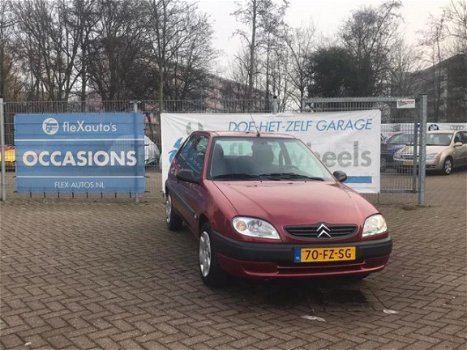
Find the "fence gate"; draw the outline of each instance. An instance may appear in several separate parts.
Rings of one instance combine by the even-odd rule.
[[[418,205],[425,205],[425,172],[426,150],[420,145],[425,145],[426,129],[426,119],[427,96],[422,95],[417,98],[385,97],[334,98],[310,98],[303,101],[303,111],[308,112],[326,112],[349,111],[379,109],[381,113],[381,152],[380,156],[381,166],[381,193],[418,193]],[[413,147],[413,155],[420,155],[413,161],[413,156],[400,155],[396,153],[407,146]],[[396,154],[396,159],[403,156],[408,162],[394,160]],[[417,172],[418,166],[421,171]],[[415,105],[412,104],[415,99]]]

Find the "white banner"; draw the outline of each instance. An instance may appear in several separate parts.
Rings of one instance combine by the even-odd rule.
[[[161,118],[161,138],[162,154],[161,161],[163,190],[170,164],[178,149],[189,134],[195,130],[234,131],[245,131],[256,132],[256,128],[261,132],[277,132],[291,134],[305,142],[332,172],[336,170],[344,170],[348,176],[347,185],[362,193],[380,193],[380,148],[381,114],[379,110],[364,111],[288,114],[224,114],[162,113]]]
[[[413,133],[414,129],[414,123],[394,123],[390,124],[381,124],[381,133],[385,138],[396,132]],[[467,123],[439,123],[427,122],[427,131],[450,131],[463,130],[467,130]]]

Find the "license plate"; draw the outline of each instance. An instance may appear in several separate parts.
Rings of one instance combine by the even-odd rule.
[[[329,247],[325,248],[295,248],[294,255],[294,261],[299,263],[302,262],[330,262],[349,261],[356,260],[356,247],[338,247],[334,248]]]
[[[404,161],[403,162],[403,166],[411,166],[413,165],[413,161],[411,160],[406,161],[408,160]]]

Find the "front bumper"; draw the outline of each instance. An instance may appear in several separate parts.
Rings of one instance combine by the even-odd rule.
[[[425,166],[427,170],[441,170],[442,168],[443,163],[436,159],[434,160],[426,160],[426,162]],[[405,168],[410,169],[408,168],[413,168],[414,164],[413,165],[413,160],[404,160],[398,159],[394,161],[394,166],[397,168]]]
[[[304,243],[297,244],[254,243],[237,241],[226,237],[217,232],[212,232],[212,244],[217,253],[217,257],[222,269],[236,276],[245,277],[271,278],[276,277],[311,277],[365,274],[382,270],[385,266],[392,250],[392,239],[388,237],[383,239],[367,241],[312,245]],[[356,260],[343,262],[294,263],[294,248],[318,247],[323,248],[329,247],[336,248],[340,246],[356,246]]]

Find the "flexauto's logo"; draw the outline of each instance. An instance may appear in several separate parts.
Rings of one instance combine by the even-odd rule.
[[[99,122],[93,123],[87,122],[83,120],[78,120],[75,122],[71,122],[67,121],[60,123],[54,118],[48,118],[43,121],[42,125],[42,129],[44,133],[50,136],[55,135],[60,129],[65,133],[113,133],[117,132],[117,124],[113,123],[105,123]]]
[[[84,120],[79,120],[75,123],[65,122],[63,124],[63,132],[82,132],[84,133],[97,132],[101,133],[106,132],[117,132],[117,125],[113,123],[85,123]]]
[[[71,133],[112,133],[117,131],[117,125],[113,123],[87,123],[83,120],[79,121],[75,122],[64,122],[62,126],[64,132]]]
[[[48,118],[44,120],[42,124],[42,129],[45,134],[50,135],[54,135],[58,132],[59,128],[59,124],[55,118]]]

